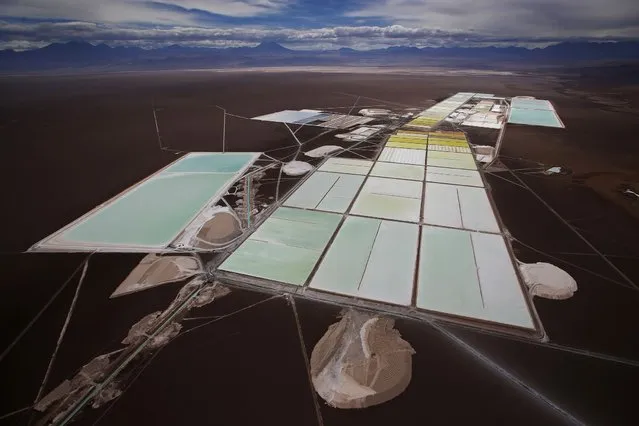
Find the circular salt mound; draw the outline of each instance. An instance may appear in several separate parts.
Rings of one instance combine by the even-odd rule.
[[[539,262],[531,264],[520,263],[519,268],[521,272],[522,276],[532,295],[550,299],[555,299],[560,300],[570,298],[578,288],[575,280],[568,273],[554,265],[547,263]]]
[[[292,161],[287,163],[282,166],[282,170],[286,175],[291,176],[300,176],[305,174],[312,170],[313,166],[306,162],[300,161]]]
[[[226,208],[218,212],[210,219],[203,224],[196,236],[195,246],[199,248],[206,249],[218,248],[230,243],[242,233],[241,224],[235,213],[230,209]]]
[[[342,147],[334,145],[325,145],[320,147],[319,147],[305,153],[306,156],[314,158],[319,158],[324,157],[332,153],[343,149]]]
[[[383,403],[396,397],[406,389],[412,377],[412,356],[415,352],[409,343],[402,339],[398,330],[394,329],[394,320],[387,318],[380,318],[373,314],[349,310],[339,322],[331,325],[312,351],[310,362],[311,377],[314,388],[318,393],[330,406],[343,409],[351,409],[364,408]]]

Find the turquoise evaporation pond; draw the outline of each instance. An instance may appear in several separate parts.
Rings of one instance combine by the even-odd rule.
[[[236,175],[255,159],[256,155],[252,153],[240,154],[195,153],[187,155],[163,171],[147,180],[69,229],[62,233],[61,238],[64,242],[116,246],[123,245],[161,248],[169,244],[180,232],[219,191],[235,179]]]
[[[554,109],[551,103],[547,100],[518,98],[513,98],[511,102],[512,108],[519,109],[529,109],[548,110],[552,110]]]
[[[513,108],[512,107],[508,123],[540,126],[551,127],[562,127],[562,126],[554,111],[548,110],[525,109]]]
[[[251,162],[256,155],[253,153],[195,153],[184,157],[166,169],[160,174],[173,173],[236,173],[243,169],[247,164]]]

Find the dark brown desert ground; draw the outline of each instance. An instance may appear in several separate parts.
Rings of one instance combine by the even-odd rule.
[[[567,129],[508,126],[501,159],[510,170],[486,175],[503,222],[516,241],[512,244],[519,259],[526,262],[547,261],[566,269],[580,286],[574,297],[564,301],[534,300],[551,342],[547,344],[517,340],[468,328],[398,320],[397,327],[414,349],[412,382],[403,394],[384,405],[356,411],[337,410],[317,401],[307,375],[295,316],[290,301],[240,289],[192,314],[203,318],[238,313],[180,337],[142,362],[130,376],[123,396],[99,409],[85,409],[73,424],[87,425],[192,424],[247,425],[260,423],[287,425],[489,424],[548,425],[578,423],[609,425],[637,424],[636,389],[639,378],[639,343],[636,330],[639,318],[639,203],[618,193],[619,184],[639,187],[639,86],[623,85],[611,79],[588,80],[560,74],[492,75],[458,75],[285,72],[237,72],[179,71],[48,77],[0,77],[0,166],[3,232],[0,241],[0,310],[3,324],[0,345],[2,350],[28,329],[0,364],[0,379],[5,390],[0,407],[0,425],[24,425],[37,418],[27,410],[5,416],[33,405],[76,290],[83,254],[22,254],[32,244],[175,159],[178,153],[158,148],[151,105],[156,106],[164,147],[179,151],[221,151],[222,106],[231,114],[249,117],[283,109],[348,107],[361,95],[358,105],[421,109],[458,91],[486,92],[504,96],[527,95],[552,100]],[[173,283],[109,301],[108,296],[143,256],[122,254],[93,254],[73,315],[44,389],[48,391],[97,355],[118,349],[130,326],[147,314],[166,307],[181,287]],[[282,126],[229,118],[227,124],[227,151],[267,151],[294,144]],[[304,348],[308,354],[339,312],[337,307],[298,299],[296,303]],[[537,172],[556,165],[572,170],[568,176],[546,176]],[[472,143],[487,144],[492,136],[485,132],[470,133]],[[569,229],[565,221],[574,227],[604,258]],[[316,145],[338,142],[330,136],[316,140]],[[198,325],[199,321],[185,321],[185,331]],[[282,157],[291,153],[290,147],[273,153]]]

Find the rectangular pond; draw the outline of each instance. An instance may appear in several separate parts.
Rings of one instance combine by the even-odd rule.
[[[347,210],[358,191],[364,181],[364,176],[349,174],[316,171],[284,202],[284,206],[343,213]]]
[[[190,153],[128,189],[30,248],[31,251],[101,251],[124,252],[137,251],[142,252],[159,251],[168,246],[193,219],[208,205],[217,201],[228,189],[259,157],[260,153]]]
[[[554,110],[527,109],[511,108],[508,123],[548,127],[563,128],[564,126]]]
[[[342,216],[338,214],[284,207],[280,207],[246,240],[222,263],[218,269],[222,270],[294,285],[303,286],[332,236],[341,220]]]
[[[310,283],[310,287],[334,293],[407,306],[411,304],[418,243],[418,225],[368,218],[350,216],[344,222]]]

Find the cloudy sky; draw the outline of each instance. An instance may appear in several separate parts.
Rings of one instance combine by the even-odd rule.
[[[639,0],[161,0],[155,1],[133,0],[0,0],[0,49],[30,49],[56,42],[79,40],[112,45],[132,45],[151,48],[175,44],[188,46],[219,47],[254,45],[262,41],[276,41],[292,49],[349,47],[363,49],[400,45],[425,46],[445,46],[506,45],[541,46],[565,40],[616,40],[639,39]]]

